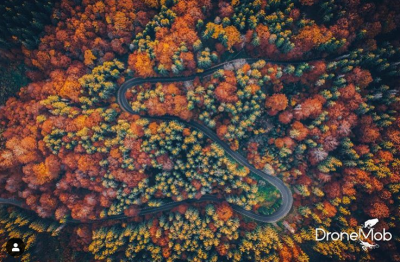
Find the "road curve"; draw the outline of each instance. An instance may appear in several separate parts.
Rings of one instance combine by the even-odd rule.
[[[198,199],[188,199],[186,200],[167,203],[160,207],[150,207],[142,208],[137,215],[141,216],[160,212],[167,211],[182,204],[188,204],[207,201],[214,202],[221,202],[224,200],[218,198],[213,195],[205,195]],[[125,215],[113,215],[109,216],[103,218],[90,220],[84,220],[68,219],[65,223],[76,224],[86,224],[105,221],[130,218]],[[20,208],[25,209],[30,211],[26,205],[22,202],[18,200],[12,199],[8,199],[0,198],[0,205],[2,204],[16,206]]]
[[[240,164],[247,167],[250,171],[277,188],[281,194],[282,202],[281,206],[272,215],[261,215],[247,210],[237,205],[231,204],[232,208],[238,213],[260,222],[269,223],[277,222],[287,215],[290,211],[293,203],[293,197],[290,188],[285,185],[282,180],[274,176],[267,174],[262,171],[257,169],[248,162],[246,158],[237,152],[233,151],[228,144],[223,141],[209,128],[195,121],[186,121],[174,116],[161,116],[139,115],[142,117],[150,120],[173,121],[178,121],[183,123],[186,125],[201,131],[210,139],[224,149],[227,154]],[[205,77],[210,75],[226,66],[230,65],[234,66],[237,63],[253,63],[262,59],[257,58],[250,58],[246,59],[237,59],[220,64],[207,70],[202,73],[184,77],[168,77],[146,78],[132,78],[122,84],[117,93],[117,102],[124,111],[133,114],[138,114],[133,111],[125,95],[128,90],[133,87],[145,83],[162,83],[179,82],[192,81],[197,77]],[[296,64],[308,62],[312,60],[293,62],[280,62],[263,60],[267,62],[272,62],[275,64]],[[160,211],[165,211],[164,206],[159,207]],[[214,201],[218,199],[216,198],[209,201]],[[197,201],[203,201],[201,198]],[[193,203],[197,200],[191,200]],[[184,202],[189,202],[186,199]]]
[[[277,222],[286,216],[290,212],[293,202],[292,192],[279,178],[269,175],[257,169],[247,161],[247,159],[237,152],[234,151],[209,128],[199,123],[192,121],[186,121],[174,116],[161,116],[139,115],[150,120],[171,121],[179,121],[186,125],[202,131],[205,135],[224,149],[226,153],[240,164],[249,168],[249,170],[274,186],[279,190],[282,198],[282,204],[276,212],[270,215],[262,215],[246,210],[239,206],[230,204],[236,212],[260,222],[269,223]],[[268,63],[279,64],[284,65],[297,64],[321,60],[322,58],[297,61],[276,61],[257,58],[245,58],[243,59],[236,59],[219,64],[206,70],[202,73],[184,77],[166,77],[144,78],[134,78],[130,79],[121,85],[117,93],[117,101],[123,111],[133,114],[137,114],[132,109],[125,95],[128,90],[133,87],[145,83],[157,83],[180,82],[191,81],[198,77],[206,77],[221,69],[229,65],[235,65],[235,63],[253,63],[262,60]],[[205,195],[199,199],[189,199],[165,204],[159,207],[147,207],[140,210],[138,215],[145,215],[160,212],[167,211],[182,204],[189,203],[195,203],[205,201],[220,202],[224,199],[220,199],[213,195]],[[129,218],[124,215],[114,215],[99,219],[83,221],[72,219],[67,220],[66,223],[92,223],[109,220],[124,219]],[[25,209],[29,208],[21,201],[13,199],[8,199],[0,198],[0,205],[4,204],[16,206]],[[339,59],[348,55],[343,55],[339,57],[331,60]]]

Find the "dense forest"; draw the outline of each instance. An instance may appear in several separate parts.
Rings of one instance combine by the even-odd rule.
[[[0,198],[17,200],[21,207],[0,204],[0,239],[22,238],[27,246],[21,261],[389,261],[400,261],[400,98],[399,94],[400,66],[400,1],[348,0],[74,0],[20,0],[0,2]],[[293,206],[289,214],[277,223],[260,223],[234,211],[235,206],[263,215],[273,214],[283,203],[279,191],[229,156],[222,147],[199,130],[186,125],[185,121],[193,121],[209,128],[234,151],[240,153],[256,168],[283,181],[293,193]],[[364,221],[379,218],[375,231],[389,230],[394,237],[390,242],[379,241],[379,249],[365,251],[356,241],[315,241],[315,227],[340,232],[357,231]],[[115,96],[120,86],[131,78],[176,78],[173,82],[145,83],[131,87],[125,95],[134,114],[122,111]],[[167,211],[140,215],[141,210],[187,200],[197,200],[211,194],[221,200],[184,203]],[[150,120],[143,115],[178,117],[181,121]],[[221,64],[225,65],[208,75],[202,75]],[[191,81],[178,81],[183,77],[196,76]],[[0,261],[9,255],[0,251]]]

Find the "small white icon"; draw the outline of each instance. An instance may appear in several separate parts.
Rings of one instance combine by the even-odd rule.
[[[12,252],[20,252],[20,249],[18,248],[18,244],[16,243],[13,244],[14,247],[12,248]]]
[[[377,244],[371,244],[367,242],[365,242],[360,239],[359,238],[360,245],[361,245],[363,250],[366,251],[368,249],[372,249],[379,248],[379,245]]]
[[[376,219],[372,219],[365,221],[365,222],[363,226],[365,228],[371,229],[374,226],[379,222],[378,218],[374,218]]]
[[[379,245],[377,244],[371,244],[367,242],[365,242],[360,239],[359,238],[359,242],[362,247],[363,250],[365,251],[369,249],[372,249],[379,248]],[[371,219],[364,222],[363,227],[369,229],[373,228],[379,221],[378,217],[373,219]]]

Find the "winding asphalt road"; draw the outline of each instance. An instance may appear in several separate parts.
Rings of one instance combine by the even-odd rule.
[[[282,199],[282,204],[272,215],[261,215],[247,210],[237,205],[231,204],[232,208],[238,213],[260,222],[269,223],[277,222],[287,215],[290,211],[293,203],[292,191],[278,178],[265,173],[262,171],[257,169],[248,162],[246,158],[237,152],[232,150],[229,145],[220,139],[216,134],[216,133],[207,127],[195,121],[186,121],[174,116],[161,116],[139,115],[142,117],[150,120],[171,121],[179,121],[202,132],[210,139],[224,149],[227,154],[240,164],[247,167],[253,173],[257,175],[262,179],[276,187],[279,191]],[[126,92],[132,87],[146,83],[160,83],[181,82],[192,81],[197,77],[201,78],[209,76],[218,70],[227,67],[235,67],[244,63],[248,63],[250,64],[262,60],[259,58],[249,58],[245,59],[237,59],[220,64],[207,70],[202,73],[184,77],[168,77],[146,78],[132,78],[125,82],[119,89],[117,95],[117,102],[124,111],[133,114],[138,114],[133,111],[126,97]],[[170,203],[155,209],[155,212],[167,210],[182,203]],[[289,62],[280,62],[263,60],[267,62],[272,62],[275,64],[296,64],[308,62],[309,61]],[[222,201],[214,196],[213,196],[207,196],[207,201]],[[203,198],[198,200],[189,200],[192,202],[206,201]],[[188,200],[184,200],[183,203],[188,203]]]
[[[247,161],[247,159],[237,152],[232,150],[229,146],[216,135],[214,131],[203,125],[194,121],[186,121],[174,116],[161,116],[139,115],[150,120],[171,121],[179,121],[202,132],[210,139],[224,149],[227,154],[240,164],[247,167],[250,171],[277,188],[280,192],[282,200],[281,206],[272,215],[262,215],[246,210],[239,206],[231,204],[232,208],[238,213],[260,222],[269,223],[277,222],[286,216],[290,212],[293,202],[292,191],[278,178],[265,173],[257,169]],[[132,110],[128,102],[125,94],[132,87],[146,83],[160,83],[181,82],[192,81],[197,77],[202,78],[210,75],[226,66],[235,68],[235,67],[244,63],[253,63],[262,60],[268,63],[284,65],[305,63],[320,60],[322,59],[314,59],[298,61],[279,61],[267,60],[259,58],[246,58],[242,59],[237,59],[225,62],[208,69],[201,73],[185,77],[168,77],[146,78],[132,78],[122,84],[117,93],[117,102],[124,111],[133,114],[138,114]],[[140,210],[139,215],[144,215],[166,211],[185,203],[195,203],[205,201],[220,202],[225,201],[213,195],[205,195],[199,199],[189,199],[175,202],[167,203],[159,207],[147,207]],[[92,223],[102,221],[129,218],[124,215],[116,215],[99,219],[87,221],[74,220],[74,219],[67,220],[67,223]],[[21,208],[28,209],[24,203],[18,200],[12,199],[6,199],[0,198],[0,204],[5,204],[17,206]],[[345,55],[331,60],[335,60],[347,56]]]

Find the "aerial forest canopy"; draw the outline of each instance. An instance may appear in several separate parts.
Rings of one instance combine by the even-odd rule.
[[[400,1],[348,0],[63,0],[56,1],[20,0],[0,2],[0,239],[20,238],[27,244],[21,261],[286,261],[400,261],[400,93]],[[315,241],[315,228],[322,228],[334,232],[354,232],[370,218],[379,218],[375,231],[389,230],[394,238],[389,242],[379,242],[379,249],[365,251],[357,241]],[[272,223],[264,223],[245,214],[268,218],[286,206],[287,197],[274,181],[279,181],[290,193],[291,211]],[[133,83],[120,98],[117,94],[122,86],[129,81]],[[263,179],[256,170],[276,180]],[[8,255],[0,251],[0,261]]]

